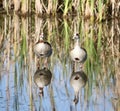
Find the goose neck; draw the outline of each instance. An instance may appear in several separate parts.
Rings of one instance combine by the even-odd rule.
[[[76,46],[80,45],[80,42],[78,38],[76,41],[75,39],[75,43],[74,46]]]

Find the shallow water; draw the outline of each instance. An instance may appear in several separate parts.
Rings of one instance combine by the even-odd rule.
[[[92,22],[91,20],[84,21],[81,17],[72,18],[67,20],[58,18],[44,19],[34,16],[23,18],[16,15],[12,16],[1,15],[0,18],[1,22],[0,23],[0,111],[63,111],[120,111],[120,91],[119,87],[120,83],[119,81],[120,73],[120,27],[120,21],[116,20],[106,21],[103,23]],[[34,74],[37,69],[37,58],[33,51],[33,47],[39,36],[42,31],[45,35],[45,39],[51,43],[53,50],[52,54],[48,61],[48,68],[52,74],[52,79],[51,84],[44,88],[44,97],[39,97],[39,90],[33,80]],[[73,64],[70,58],[69,53],[72,48],[74,43],[72,39],[73,33],[79,32],[80,36],[80,40],[81,46],[85,48],[87,51],[88,56],[83,68],[83,71],[87,74],[88,80],[86,86],[79,91],[79,102],[75,105],[73,101],[74,97],[74,91],[70,84],[70,77],[73,71]],[[40,59],[40,68],[43,68],[44,59]],[[76,71],[79,70],[79,65],[77,65]]]

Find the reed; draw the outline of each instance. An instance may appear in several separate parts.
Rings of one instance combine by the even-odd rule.
[[[91,17],[92,16],[92,12],[90,4],[88,0],[85,2],[85,6],[82,7],[82,11],[84,12],[84,17],[87,19]]]
[[[51,33],[53,30],[53,23],[51,22],[54,22],[50,19],[47,19],[47,27],[48,25],[47,29],[48,33],[46,34],[48,34],[47,39],[50,43],[51,36],[52,38],[52,33]]]
[[[64,0],[64,7],[63,12],[64,10],[63,15],[64,16],[66,16],[70,7],[69,4],[69,0]]]
[[[53,0],[53,10],[52,11],[53,15],[56,15],[58,4],[59,6],[58,1],[60,0]]]
[[[97,48],[98,51],[100,51],[101,45],[102,33],[102,24],[99,24],[98,35]]]
[[[4,0],[3,3],[3,7],[6,11],[8,15],[8,4],[7,0]]]
[[[83,3],[82,2],[84,1],[76,0],[72,0],[72,3],[71,4],[74,11],[74,12],[78,13],[77,16],[79,14],[80,10],[80,8],[81,8]]]
[[[13,29],[14,33],[12,34],[14,34],[13,39],[14,48],[12,49],[14,49],[15,59],[16,60],[19,55],[19,49],[18,51],[19,47],[18,43],[21,41],[19,36],[20,34],[20,24],[19,20],[20,20],[18,15],[15,14],[14,17],[13,22],[15,23],[13,24],[14,30]]]
[[[20,0],[13,0],[14,6],[14,11],[16,12],[20,10]]]
[[[4,8],[8,15],[10,11],[13,7],[15,12],[17,12],[21,10],[20,14],[27,14],[29,11],[29,14],[34,13],[36,13],[38,15],[43,15],[43,14],[51,16],[52,15],[56,15],[60,13],[62,16],[77,15],[81,15],[88,19],[95,20],[95,19],[101,21],[104,19],[107,19],[107,17],[111,17],[111,18],[115,17],[119,17],[119,12],[120,4],[119,0],[105,0],[107,1],[101,0],[69,0],[65,0],[62,2],[59,0],[50,0],[46,1],[42,0],[8,0],[3,0],[2,4],[0,8]],[[13,6],[14,4],[14,7]],[[110,16],[107,16],[108,15]]]
[[[94,7],[95,9],[94,5],[95,7],[94,3],[95,5],[95,0],[91,0],[90,3],[91,15],[90,17],[92,22],[94,19]]]
[[[21,8],[22,14],[26,14],[28,11],[28,6],[29,8],[28,4],[28,0],[22,0],[21,3],[22,8],[21,6]]]
[[[65,18],[64,21],[64,31],[63,29],[64,33],[64,43],[66,52],[68,52],[69,46],[69,39],[70,41],[69,37],[70,39],[69,32],[70,29],[68,28],[70,28]]]
[[[102,2],[101,1],[103,0],[99,0],[98,2],[98,6],[99,18],[100,22],[102,19],[103,7],[104,7]]]
[[[28,47],[27,49],[28,45],[28,19],[26,19],[22,18],[21,32],[21,40],[22,38],[21,43],[20,54],[21,60],[20,58],[21,66],[23,65],[26,65],[27,61],[26,55],[27,53]]]
[[[43,14],[43,8],[42,4],[40,0],[35,0],[35,13],[38,14]]]
[[[53,4],[53,0],[48,0],[48,3],[47,14],[51,14],[52,12]]]
[[[36,16],[35,17],[35,29],[34,27],[35,31],[35,40],[34,38],[35,41],[33,42],[37,42],[39,39],[40,34],[43,32],[43,20],[40,18]]]

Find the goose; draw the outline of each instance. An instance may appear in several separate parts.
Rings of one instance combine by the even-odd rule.
[[[44,95],[43,90],[44,87],[49,85],[51,82],[52,74],[50,70],[48,68],[44,67],[43,69],[38,69],[40,68],[37,69],[34,75],[34,81],[37,86],[38,88],[39,86],[39,91],[40,89],[39,95],[42,96]]]
[[[74,41],[74,47],[70,52],[70,56],[72,61],[77,62],[82,64],[86,61],[87,57],[87,52],[84,48],[80,47],[80,38],[78,33],[76,33],[76,35],[75,33],[73,37]]]
[[[52,53],[52,47],[50,43],[46,41],[44,41],[44,37],[42,32],[40,35],[40,36],[39,40],[37,42],[34,46],[34,52],[38,58],[42,57],[40,58],[45,58],[44,64],[46,68],[47,67],[47,63],[48,57],[50,57]],[[40,65],[38,61],[37,66],[38,68]]]
[[[87,77],[85,73],[81,70],[79,71],[73,72],[70,78],[70,83],[74,91],[75,95],[74,100],[75,104],[77,104],[79,99],[79,91],[84,87],[85,87],[87,81]]]
[[[44,41],[44,37],[42,32],[40,35],[40,36],[39,40],[37,42],[34,46],[34,52],[37,56],[38,57],[50,57],[52,53],[52,47],[50,43],[46,41]]]

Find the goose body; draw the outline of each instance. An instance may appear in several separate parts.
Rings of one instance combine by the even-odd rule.
[[[79,35],[77,34],[75,34],[73,38],[74,40],[74,47],[70,52],[70,56],[72,61],[76,62],[83,63],[86,61],[87,57],[87,52],[84,48],[80,47],[79,39]]]
[[[71,50],[70,54],[72,61],[77,62],[84,63],[87,58],[87,53],[85,49],[80,47],[78,44],[77,46],[75,46],[73,50]]]
[[[73,88],[73,89],[75,93],[75,97],[74,102],[77,103],[79,98],[78,94],[79,94],[80,89],[81,89],[85,86],[87,81],[87,77],[85,73],[81,70],[80,71],[74,72],[72,74],[70,79],[70,83]]]
[[[40,36],[40,38],[36,44],[34,46],[34,53],[39,57],[47,57],[51,56],[52,52],[52,48],[50,43],[43,40],[43,32]]]
[[[37,69],[37,70],[34,75],[34,80],[35,84],[39,87],[40,91],[40,94],[43,95],[43,88],[51,83],[52,73],[50,72],[51,71],[46,68],[42,68],[44,69]]]

